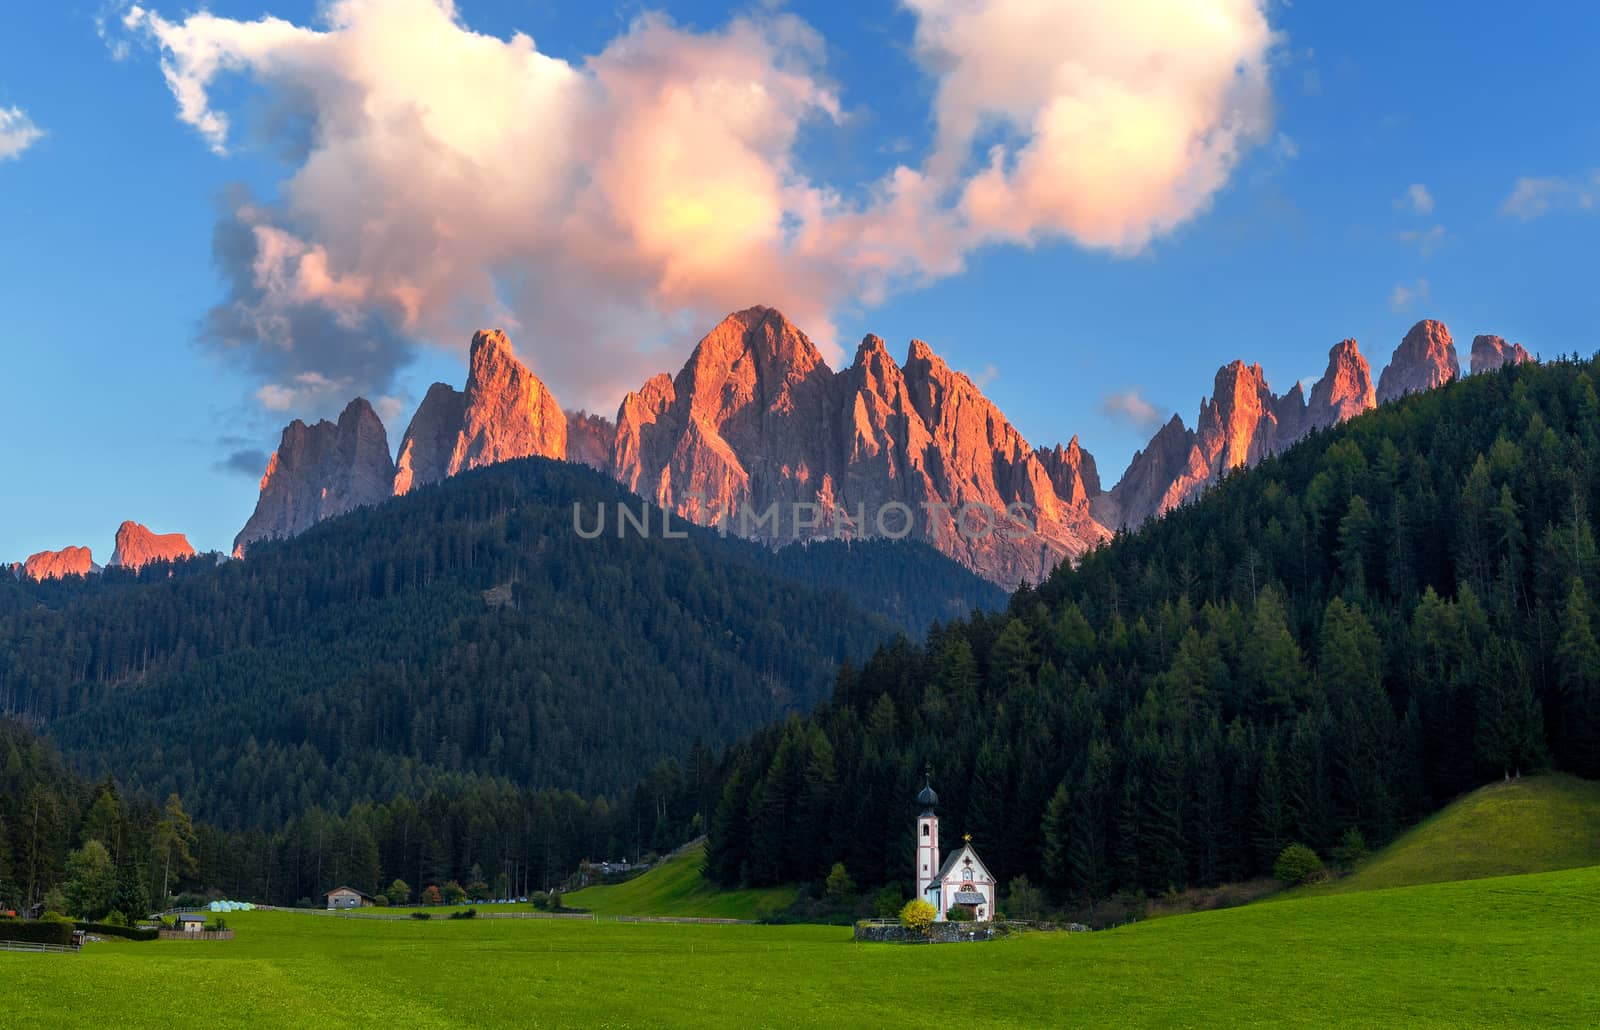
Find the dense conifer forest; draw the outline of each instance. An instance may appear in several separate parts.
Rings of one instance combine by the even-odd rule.
[[[1576,360],[1508,368],[1384,406],[1226,479],[1200,501],[1118,539],[1013,598],[1007,611],[935,628],[920,646],[901,641],[840,676],[832,697],[809,718],[793,717],[731,750],[711,831],[707,871],[725,884],[820,880],[837,861],[863,886],[907,883],[912,798],[929,768],[941,798],[945,841],[967,834],[1002,881],[1024,874],[1063,898],[1090,902],[1123,890],[1159,892],[1262,875],[1290,841],[1327,853],[1342,844],[1375,846],[1464,790],[1547,766],[1600,777],[1600,648],[1597,644],[1595,519],[1600,516],[1600,364]]]
[[[74,583],[5,582],[0,591],[0,711],[46,730],[85,775],[113,774],[128,788],[156,798],[177,792],[194,812],[223,827],[278,828],[316,806],[341,810],[359,800],[422,796],[465,778],[599,794],[630,788],[664,758],[682,760],[696,740],[718,747],[790,710],[807,710],[827,691],[841,659],[860,658],[901,631],[920,635],[932,620],[964,614],[974,603],[1003,607],[1004,594],[923,544],[828,542],[778,551],[680,524],[688,539],[663,539],[657,510],[650,515],[653,533],[583,539],[574,530],[573,505],[583,504],[590,525],[597,505],[644,504],[608,479],[581,466],[531,459],[487,468],[315,527],[296,539],[256,546],[247,561],[218,564],[212,555],[135,575],[116,571]]]
[[[181,798],[122,790],[111,776],[89,781],[73,772],[49,743],[15,721],[0,719],[0,909],[42,908],[96,921],[116,911],[129,920],[166,906],[174,897],[189,903],[214,895],[281,905],[321,904],[324,891],[346,884],[396,902],[417,901],[424,887],[456,885],[478,897],[525,896],[566,881],[584,859],[631,858],[672,847],[700,829],[718,794],[714,754],[706,747],[691,747],[686,768],[674,760],[663,760],[634,788],[607,798],[585,799],[570,791],[520,789],[506,781],[468,775],[442,775],[434,788],[417,795],[358,802],[339,812],[314,805],[271,829],[226,830],[192,815]]]

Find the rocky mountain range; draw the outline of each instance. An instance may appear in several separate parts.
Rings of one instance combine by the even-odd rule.
[[[141,524],[130,520],[122,523],[116,532],[110,566],[137,570],[152,562],[176,560],[193,556],[196,552],[183,533],[157,534]],[[92,575],[103,570],[93,559],[92,548],[85,546],[69,546],[59,550],[46,550],[35,553],[22,562],[7,566],[14,576],[36,580],[54,579],[72,575]]]
[[[775,309],[757,306],[729,315],[699,342],[676,377],[658,373],[622,398],[615,422],[594,414],[565,412],[497,329],[474,334],[465,391],[441,383],[431,386],[401,440],[397,462],[390,460],[385,429],[366,400],[353,400],[336,423],[289,424],[263,478],[257,508],[234,544],[237,556],[259,539],[294,535],[320,520],[485,465],[530,455],[569,460],[599,469],[682,518],[775,543],[810,536],[910,536],[924,541],[1006,588],[1043,578],[1054,565],[1192,499],[1230,469],[1250,464],[1383,402],[1450,382],[1460,374],[1453,341],[1443,323],[1424,319],[1407,332],[1378,381],[1353,338],[1331,347],[1325,372],[1307,394],[1299,382],[1281,396],[1272,391],[1259,365],[1233,361],[1220,369],[1191,429],[1176,415],[1160,429],[1113,486],[1104,488],[1093,456],[1078,443],[1032,446],[968,377],[950,368],[926,343],[914,339],[898,364],[877,335],[863,338],[849,367],[833,371],[809,338]],[[1523,347],[1481,335],[1471,347],[1474,373],[1532,358]]]

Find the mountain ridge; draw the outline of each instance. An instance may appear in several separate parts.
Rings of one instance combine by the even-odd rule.
[[[543,456],[590,465],[690,522],[723,525],[773,544],[800,539],[904,534],[925,541],[1006,589],[1041,580],[1061,561],[1074,561],[1112,536],[1191,501],[1232,469],[1248,466],[1384,402],[1454,380],[1461,374],[1448,328],[1429,318],[1412,325],[1377,379],[1354,338],[1331,346],[1326,369],[1308,393],[1299,382],[1281,396],[1272,391],[1260,366],[1237,359],[1220,367],[1191,430],[1176,414],[1136,453],[1115,483],[1105,486],[1095,459],[1075,435],[1066,445],[1032,445],[969,377],[949,367],[927,343],[913,338],[899,363],[879,336],[864,336],[849,366],[832,370],[809,337],[774,308],[758,305],[729,314],[699,340],[676,375],[657,373],[621,399],[614,418],[562,410],[550,390],[517,357],[503,330],[481,330],[473,335],[466,388],[433,384],[408,425],[392,469],[370,448],[335,441],[382,431],[369,405],[358,397],[336,426],[290,423],[264,477],[256,511],[236,542],[236,555],[255,538],[290,536],[322,517],[381,501],[470,468],[516,457]],[[1533,359],[1527,350],[1491,335],[1474,338],[1472,372]]]

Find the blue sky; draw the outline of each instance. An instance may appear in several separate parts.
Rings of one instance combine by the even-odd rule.
[[[1428,4],[1273,4],[1264,10],[1276,36],[1267,62],[1271,117],[1201,206],[1139,247],[1110,250],[1066,231],[965,246],[962,271],[894,283],[881,298],[842,293],[822,301],[836,346],[848,353],[865,331],[884,336],[898,355],[915,335],[977,379],[1034,444],[1081,436],[1110,484],[1151,430],[1107,409],[1107,397],[1135,390],[1163,418],[1176,410],[1190,423],[1218,365],[1237,357],[1261,362],[1276,390],[1321,372],[1329,345],[1354,335],[1377,370],[1416,318],[1442,318],[1464,348],[1475,333],[1497,333],[1545,354],[1594,351],[1600,296],[1594,282],[1600,159],[1600,74],[1591,58],[1600,12],[1571,5]],[[270,451],[285,420],[336,413],[333,395],[298,395],[283,407],[264,406],[261,389],[279,371],[206,337],[208,311],[229,299],[211,242],[240,186],[276,213],[297,158],[271,127],[283,84],[241,74],[211,83],[210,104],[233,122],[224,155],[180,117],[150,34],[123,29],[119,5],[6,5],[0,16],[0,337],[8,388],[0,412],[0,558],[85,543],[106,561],[116,525],[127,517],[224,551],[253,507],[258,470],[230,468],[229,456]],[[918,164],[935,146],[936,75],[912,47],[917,14],[890,0],[792,5],[785,9],[823,41],[805,71],[836,97],[843,116],[803,117],[789,155],[807,182],[858,200],[898,163]],[[617,41],[645,11],[666,11],[682,39],[724,31],[736,15],[772,18],[772,8],[698,0],[657,5],[460,1],[460,24],[494,38],[527,32],[542,53],[577,65]],[[489,313],[451,310],[430,324],[460,324],[451,341],[402,339],[387,391],[400,415],[386,419],[393,446],[429,381],[463,382],[463,344]],[[581,394],[585,340],[567,339],[561,351],[523,344],[541,329],[528,319],[514,337],[534,367]],[[660,319],[649,360],[672,372],[715,317],[685,313]],[[210,5],[218,17],[319,26],[316,4],[254,0]],[[522,254],[510,278],[541,276],[540,257]],[[319,242],[316,224],[286,222],[309,246]],[[152,9],[173,24],[190,10],[157,1]],[[19,147],[18,124],[39,134]]]

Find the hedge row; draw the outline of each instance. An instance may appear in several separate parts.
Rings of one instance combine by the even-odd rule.
[[[0,940],[68,946],[72,944],[74,927],[72,923],[47,920],[29,921],[10,919],[2,919],[0,923]]]
[[[115,936],[137,941],[149,941],[159,939],[159,927],[130,927],[88,922],[78,922],[74,924],[77,929],[101,936]]]

